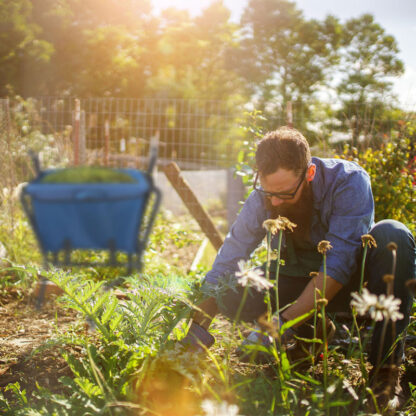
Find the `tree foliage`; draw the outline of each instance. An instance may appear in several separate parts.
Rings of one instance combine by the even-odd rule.
[[[388,121],[396,112],[391,90],[391,78],[404,72],[396,40],[368,14],[348,20],[343,24],[335,15],[319,20],[306,18],[295,2],[288,0],[249,0],[239,23],[232,22],[229,11],[221,0],[215,0],[197,16],[191,16],[187,11],[170,8],[156,14],[152,9],[152,0],[22,0],[4,1],[0,3],[0,95],[16,93],[27,97],[41,95],[91,97],[103,96],[122,97],[192,98],[221,100],[232,110],[245,103],[252,103],[252,109],[260,110],[267,119],[267,130],[287,123],[287,103],[291,104],[295,126],[313,138],[318,117],[333,121],[330,130],[352,131],[352,141],[355,146],[364,138],[373,143],[392,127]],[[319,102],[322,90],[331,92],[338,97],[339,112]]]
[[[249,84],[252,95],[256,98],[258,103],[257,108],[268,114],[270,119],[275,123],[277,114],[281,122],[285,120],[285,112],[287,101],[294,103],[295,111],[301,110],[308,116],[308,105],[314,93],[326,83],[327,68],[331,66],[337,59],[336,52],[341,30],[338,20],[334,17],[328,16],[324,21],[312,20],[307,20],[293,2],[286,0],[251,0],[243,14],[241,22],[243,35],[236,59],[241,62],[240,73]]]
[[[398,57],[399,50],[396,40],[390,35],[375,21],[373,15],[365,14],[359,17],[351,19],[346,22],[343,29],[340,53],[340,63],[339,70],[343,78],[336,88],[342,102],[342,108],[338,114],[338,118],[352,130],[352,145],[357,146],[361,135],[368,139],[376,131],[380,132],[380,124],[376,129],[374,124],[383,119],[383,115],[391,106],[391,99],[392,77],[401,75],[405,69],[403,63]]]

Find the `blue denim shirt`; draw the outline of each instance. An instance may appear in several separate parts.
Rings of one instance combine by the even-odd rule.
[[[327,252],[326,268],[327,274],[345,286],[357,267],[358,260],[362,245],[361,236],[369,232],[374,223],[374,204],[369,175],[360,166],[353,162],[339,159],[324,159],[315,157],[311,160],[316,166],[316,175],[311,183],[312,189],[314,210],[311,221],[310,238],[315,248],[321,240],[329,240],[333,248]],[[259,245],[265,236],[266,232],[262,225],[270,215],[265,206],[264,199],[258,191],[253,191],[244,204],[242,209],[218,253],[212,268],[205,278],[205,283],[216,285],[221,276],[236,272],[238,260],[248,259],[252,253]],[[322,263],[319,271],[323,271]]]

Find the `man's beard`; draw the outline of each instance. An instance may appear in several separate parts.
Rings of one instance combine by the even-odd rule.
[[[310,228],[313,209],[313,198],[312,189],[309,182],[304,183],[299,200],[294,204],[283,203],[278,206],[273,206],[269,198],[265,198],[266,208],[271,212],[271,218],[277,218],[279,215],[287,218],[298,226],[294,230],[293,237],[297,240],[310,240]]]

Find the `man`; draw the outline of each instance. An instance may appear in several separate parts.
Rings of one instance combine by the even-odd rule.
[[[287,126],[267,134],[259,143],[256,152],[257,172],[253,191],[248,198],[219,251],[212,269],[205,277],[204,285],[218,285],[225,276],[236,273],[240,259],[247,259],[267,234],[262,223],[267,219],[285,216],[298,226],[291,232],[285,232],[282,250],[284,265],[280,266],[279,283],[279,304],[282,311],[277,318],[282,323],[300,316],[312,310],[314,306],[316,288],[323,293],[324,279],[322,256],[316,249],[318,242],[328,240],[333,248],[326,253],[326,277],[324,297],[329,301],[327,310],[333,312],[350,310],[351,292],[359,290],[360,281],[360,266],[362,251],[362,236],[369,233],[375,238],[378,247],[370,249],[366,261],[366,278],[368,291],[377,294],[386,293],[386,284],[382,277],[392,273],[393,254],[386,246],[393,241],[397,246],[397,256],[394,285],[394,295],[401,300],[400,311],[404,318],[396,322],[394,331],[389,324],[386,336],[382,335],[383,322],[379,322],[374,332],[369,360],[376,369],[381,365],[378,347],[384,339],[381,356],[384,360],[395,340],[392,333],[400,334],[407,328],[412,301],[412,296],[405,286],[406,280],[415,278],[415,243],[411,234],[405,226],[397,221],[387,220],[374,224],[374,205],[369,176],[363,169],[353,162],[337,159],[312,158],[307,141],[299,131]],[[211,320],[219,311],[234,320],[238,309],[242,320],[255,321],[266,312],[263,293],[251,291],[243,307],[239,311],[243,290],[240,286],[237,291],[228,290],[218,304],[213,297],[206,300],[200,305],[201,311],[194,314],[192,325],[183,343],[196,348],[202,344],[208,347],[215,341],[208,331]],[[402,341],[393,351],[394,366],[385,365],[378,372],[379,379],[383,374],[390,386],[385,400],[392,398],[398,374],[397,366],[401,361],[404,347]],[[283,337],[283,342],[289,342],[297,331],[302,332],[306,324],[301,323],[294,331],[288,330]],[[250,341],[267,343],[268,337],[249,334]],[[310,272],[318,272],[314,277],[310,278]],[[272,247],[276,248],[276,241],[272,241]]]

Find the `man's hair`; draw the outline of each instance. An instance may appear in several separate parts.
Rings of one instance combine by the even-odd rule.
[[[256,163],[258,171],[262,175],[269,175],[281,168],[288,170],[295,171],[295,173],[300,175],[303,171],[311,162],[311,155],[309,145],[305,137],[296,129],[285,126],[266,134],[258,144],[256,152]]]

